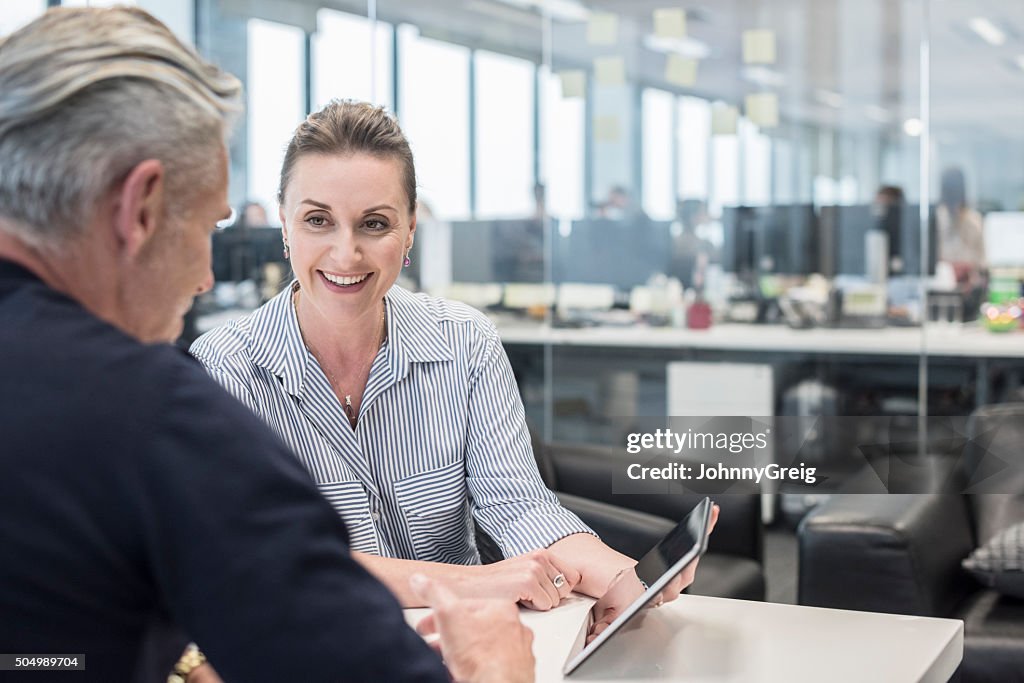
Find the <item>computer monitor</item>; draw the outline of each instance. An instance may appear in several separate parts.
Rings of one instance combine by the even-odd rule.
[[[544,281],[544,222],[537,218],[455,221],[451,222],[452,281],[473,283],[508,282],[540,283]]]
[[[921,271],[921,244],[919,204],[894,204],[881,213],[874,205],[824,206],[820,208],[819,229],[820,236],[822,273],[830,278],[839,275],[863,276],[867,274],[866,237],[871,230],[880,230],[887,233],[889,244],[890,275],[918,276]],[[928,274],[934,274],[937,250],[937,233],[934,208],[930,213]],[[893,268],[897,255],[900,261],[900,268]]]
[[[867,233],[875,227],[876,219],[871,205],[830,206],[820,206],[819,225],[819,241],[821,246],[820,263],[820,272],[829,278],[841,275],[866,275],[867,269],[865,244]]]
[[[621,291],[628,291],[634,287],[645,284],[653,274],[668,272],[672,251],[671,222],[639,219],[625,221],[606,219],[573,220],[569,236],[557,235],[553,248],[552,278],[555,283],[571,282],[603,284],[611,284]]]
[[[763,207],[735,206],[722,208],[723,239],[722,262],[725,269],[745,278],[766,274],[806,275],[818,270],[819,252],[817,221],[812,204],[794,204]]]
[[[817,271],[819,267],[819,243],[816,217],[813,205],[807,204],[771,206],[764,216],[760,259],[762,272],[790,275],[806,275]]]
[[[283,255],[282,235],[280,227],[251,227],[233,226],[213,233],[212,244],[212,261],[215,280],[223,282],[250,280],[261,282],[263,275],[263,266],[268,263],[281,263],[287,265],[287,261]]]
[[[722,265],[725,270],[736,274],[742,278],[752,277],[757,271],[757,220],[754,208],[742,206],[728,206],[723,208],[722,217],[723,236],[722,255]]]
[[[921,254],[921,244],[922,240],[921,231],[920,204],[904,204],[900,209],[899,249],[895,253],[899,254],[903,263],[902,274],[910,276],[920,275],[922,271]],[[936,214],[936,207],[932,206],[929,212],[928,231],[928,249],[927,274],[935,275],[938,251],[938,232]],[[891,242],[889,251],[893,252],[893,247]]]

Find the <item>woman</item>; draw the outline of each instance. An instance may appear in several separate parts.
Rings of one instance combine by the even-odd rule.
[[[976,286],[981,280],[986,264],[983,222],[980,214],[968,206],[966,199],[966,185],[963,171],[955,166],[943,170],[940,183],[940,198],[936,213],[939,244],[938,249],[938,259],[953,265],[958,285]]]
[[[279,190],[284,249],[297,279],[289,288],[247,317],[202,336],[191,349],[217,379],[267,421],[295,451],[326,497],[347,523],[355,556],[408,606],[417,606],[407,580],[413,572],[446,579],[461,596],[509,597],[541,610],[552,607],[573,590],[601,597],[614,579],[636,563],[604,545],[576,516],[562,508],[540,480],[531,451],[521,401],[496,330],[482,314],[464,305],[410,293],[394,285],[416,237],[416,182],[411,151],[395,120],[381,108],[343,100],[328,105],[299,126],[285,154]],[[510,560],[480,566],[470,514]],[[622,600],[640,589],[634,574]],[[667,592],[677,595],[682,579]]]

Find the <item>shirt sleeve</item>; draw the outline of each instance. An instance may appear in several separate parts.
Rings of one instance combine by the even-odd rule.
[[[349,555],[343,523],[321,496],[297,460],[263,423],[209,380],[200,368],[182,360],[175,376],[164,389],[167,398],[134,464],[134,511],[140,523],[141,542],[168,612],[200,646],[225,680],[372,681],[448,682],[448,674],[439,659],[407,625],[396,599]]]
[[[483,338],[476,362],[471,370],[466,454],[467,484],[472,498],[474,518],[499,546],[506,558],[549,546],[562,538],[577,533],[596,534],[574,514],[561,506],[553,493],[547,489],[540,477],[530,442],[524,411],[509,362],[496,331],[491,327]]]

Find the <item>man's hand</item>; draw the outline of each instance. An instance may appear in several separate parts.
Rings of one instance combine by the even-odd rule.
[[[440,637],[432,646],[439,651],[455,683],[530,683],[534,681],[535,662],[532,652],[533,633],[520,622],[518,610],[514,602],[494,599],[459,599],[447,586],[421,575],[414,575],[410,580],[411,589],[424,603],[432,608],[432,613],[417,624],[417,632],[426,637],[436,634]]]
[[[224,683],[213,667],[209,663],[205,663],[193,669],[188,675],[187,683]]]
[[[645,591],[634,570],[625,570],[617,575],[604,595],[597,601],[592,610],[594,621],[587,638],[588,643],[606,628],[631,604]],[[657,607],[664,603],[674,601],[684,589],[693,583],[698,564],[695,560],[667,584],[650,606]],[[712,532],[717,522],[720,510],[718,505],[713,505],[708,526],[708,534]]]
[[[507,599],[536,610],[545,611],[557,606],[561,600],[568,596],[580,581],[579,571],[559,560],[549,550],[538,550],[496,563],[474,567],[476,576],[458,584],[455,589],[461,597],[470,597]]]

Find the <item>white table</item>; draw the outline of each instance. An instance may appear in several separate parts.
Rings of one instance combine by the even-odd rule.
[[[924,351],[933,356],[972,358],[1024,358],[1024,332],[990,333],[976,324],[964,325],[931,324],[925,327],[890,327],[879,329],[827,329],[795,330],[783,325],[717,324],[705,330],[648,327],[641,325],[621,327],[558,328],[503,319],[497,322],[503,344],[670,349],[701,349],[727,351],[870,355],[917,356]]]
[[[976,403],[981,406],[989,401],[989,362],[996,361],[1019,363],[1024,357],[1024,332],[991,333],[976,324],[932,324],[922,327],[890,327],[879,329],[824,329],[795,330],[783,325],[717,324],[706,330],[655,328],[638,325],[625,327],[555,328],[548,325],[500,317],[497,324],[502,343],[508,347],[529,346],[573,347],[660,351],[672,357],[678,357],[690,351],[728,352],[740,356],[751,354],[801,354],[895,359],[900,362],[912,361],[924,353],[930,357],[970,361],[975,365]],[[1019,373],[1014,375],[1014,382],[1019,381]]]
[[[693,683],[806,683],[825,681],[832,683],[946,683],[959,664],[963,653],[963,625],[961,621],[838,610],[683,595],[677,601],[646,613],[640,625],[616,635],[578,673],[567,679],[560,674],[575,638],[586,620],[591,600],[577,597],[547,614],[523,610],[523,622],[535,632],[536,681],[540,683],[568,680],[610,680],[632,683],[654,680]],[[407,621],[415,624],[427,610],[407,610]]]

